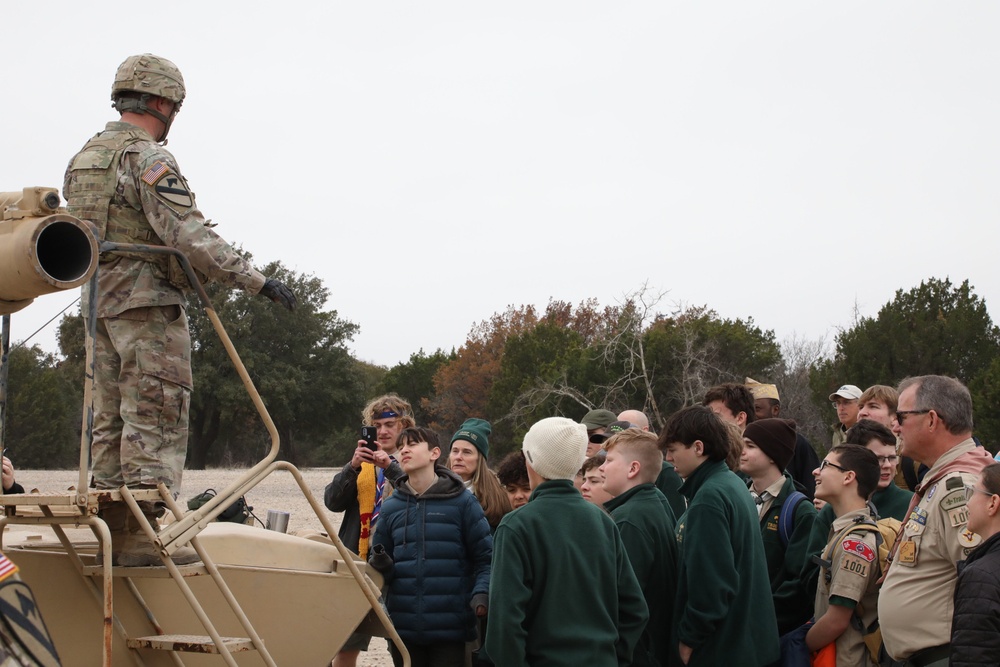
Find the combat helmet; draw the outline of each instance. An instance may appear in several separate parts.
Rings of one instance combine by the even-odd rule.
[[[111,98],[115,109],[122,113],[126,112],[147,113],[164,122],[166,126],[160,141],[165,139],[171,124],[186,95],[185,85],[180,71],[170,60],[148,53],[129,57],[118,67],[112,89]],[[151,96],[158,96],[174,102],[174,112],[168,117],[149,107],[148,103]]]

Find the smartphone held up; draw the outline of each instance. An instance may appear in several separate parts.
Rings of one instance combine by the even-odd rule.
[[[363,426],[361,429],[361,437],[365,442],[367,448],[374,452],[378,449],[377,440],[377,428],[373,426]]]

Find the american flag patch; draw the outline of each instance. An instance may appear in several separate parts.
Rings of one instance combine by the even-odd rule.
[[[0,582],[9,576],[16,573],[18,570],[17,566],[4,555],[0,553]]]
[[[168,167],[162,162],[158,161],[151,166],[143,175],[141,178],[144,182],[151,186],[155,184],[163,175],[169,171]]]

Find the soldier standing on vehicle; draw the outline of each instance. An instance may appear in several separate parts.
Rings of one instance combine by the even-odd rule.
[[[84,314],[91,297],[97,299],[92,467],[92,485],[99,489],[154,488],[161,481],[170,489],[180,485],[188,438],[188,412],[192,387],[191,346],[184,298],[190,286],[177,260],[160,255],[115,251],[102,254],[95,296],[84,287]],[[187,93],[180,71],[171,61],[149,54],[128,57],[118,69],[110,97],[122,120],[110,122],[73,157],[66,171],[64,193],[70,214],[94,223],[101,239],[115,242],[171,246],[184,253],[202,278],[264,296],[292,310],[297,299],[285,285],[258,272],[208,226],[174,158],[162,145]],[[162,565],[158,554],[122,501],[101,506],[99,513],[112,533],[112,561],[123,566]],[[190,547],[175,551],[172,558],[177,563],[196,562],[197,556]],[[159,503],[140,503],[152,524],[163,509]]]

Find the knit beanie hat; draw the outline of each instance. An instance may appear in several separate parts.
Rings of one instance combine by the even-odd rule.
[[[618,419],[614,412],[604,409],[596,409],[588,412],[581,421],[588,431],[600,428],[605,428]]]
[[[796,425],[794,421],[780,418],[768,418],[752,422],[746,426],[742,437],[750,440],[770,458],[774,461],[780,470],[784,471],[790,462],[794,454],[796,439]]]
[[[548,480],[564,479],[572,480],[580,469],[585,459],[588,440],[586,426],[562,417],[550,417],[535,423],[524,436],[522,448],[526,461],[537,474]]]
[[[465,421],[451,439],[451,444],[458,440],[462,440],[467,441],[474,445],[480,452],[483,458],[487,458],[489,449],[488,438],[491,433],[491,426],[489,422],[485,420],[476,418],[470,418]]]

